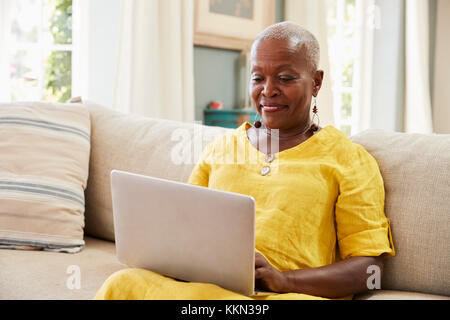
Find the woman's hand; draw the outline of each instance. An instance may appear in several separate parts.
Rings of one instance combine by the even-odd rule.
[[[279,271],[272,267],[262,254],[255,252],[255,282],[257,288],[273,292],[287,292],[287,279],[282,272]]]

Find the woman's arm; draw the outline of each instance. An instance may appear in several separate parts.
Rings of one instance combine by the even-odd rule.
[[[255,278],[257,287],[275,292],[284,293],[292,292],[301,293],[329,298],[338,298],[367,291],[367,279],[372,275],[367,273],[367,268],[371,265],[377,265],[380,269],[380,278],[383,270],[383,261],[381,256],[377,257],[353,257],[322,267],[281,272],[272,267],[262,254],[256,253],[255,260]]]

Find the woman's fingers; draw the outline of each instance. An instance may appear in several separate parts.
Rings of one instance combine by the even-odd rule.
[[[265,278],[264,277],[264,276],[266,269],[263,267],[259,267],[255,269],[255,279]]]
[[[267,266],[268,264],[267,260],[265,259],[263,255],[259,253],[255,253],[255,266],[256,268],[259,267]]]

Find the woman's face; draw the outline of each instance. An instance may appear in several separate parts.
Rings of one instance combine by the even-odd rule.
[[[323,77],[323,71],[312,72],[303,52],[304,47],[300,47],[292,42],[283,40],[262,40],[255,44],[251,57],[251,68],[250,91],[252,102],[265,126],[272,129],[285,130],[303,128],[310,122],[310,110],[312,95],[317,96]]]

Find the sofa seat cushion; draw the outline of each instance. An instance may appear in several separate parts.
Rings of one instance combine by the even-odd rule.
[[[105,280],[113,273],[127,267],[118,263],[115,253],[115,246],[113,242],[98,239],[85,236],[86,248],[77,254],[64,254],[52,252],[36,251],[0,250],[0,300],[14,300],[27,299],[34,300],[38,299],[43,300],[49,299],[60,300],[70,299],[75,300],[88,300],[92,299]],[[388,290],[376,290],[355,296],[355,300],[405,300],[450,299],[450,297],[412,292]],[[80,271],[80,288],[69,289],[66,282],[73,283],[70,279],[75,273],[66,273],[71,266],[78,266]]]
[[[92,299],[105,280],[114,272],[126,267],[118,262],[115,253],[115,246],[113,242],[101,240],[95,238],[85,237],[86,248],[79,253],[71,254],[41,251],[0,250],[0,299],[73,299],[77,300],[84,299]],[[80,289],[76,288],[75,276],[77,275],[77,267],[79,267],[80,281]]]
[[[415,292],[402,291],[392,290],[374,290],[363,294],[358,295],[353,298],[356,300],[450,300],[450,297],[438,295],[421,293]]]

